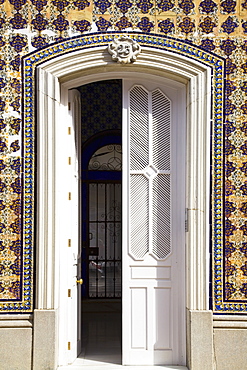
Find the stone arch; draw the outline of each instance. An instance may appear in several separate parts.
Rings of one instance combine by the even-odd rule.
[[[57,183],[56,175],[57,167],[56,163],[57,149],[53,144],[53,135],[59,135],[58,125],[59,117],[67,114],[68,90],[80,84],[107,78],[118,78],[129,73],[137,73],[144,75],[159,76],[182,83],[187,86],[187,146],[186,205],[188,216],[188,230],[186,237],[187,310],[191,311],[204,310],[208,315],[209,279],[209,258],[208,254],[209,238],[209,228],[208,224],[209,214],[210,174],[210,140],[211,108],[212,104],[216,127],[221,121],[222,113],[217,106],[216,95],[212,96],[211,84],[222,77],[222,60],[197,48],[180,41],[132,33],[128,35],[139,43],[143,49],[133,64],[121,65],[115,63],[107,51],[108,43],[114,38],[111,34],[86,36],[63,42],[30,55],[24,58],[24,77],[25,81],[24,102],[24,163],[26,174],[24,183],[25,189],[29,189],[30,177],[34,176],[34,161],[31,157],[35,147],[35,141],[30,136],[36,125],[38,134],[37,154],[37,241],[37,277],[34,330],[48,310],[50,315],[53,311],[53,339],[57,336],[56,319],[58,310],[59,264],[59,238],[57,234],[57,221],[55,217],[58,201],[55,195]],[[26,250],[33,246],[34,240],[29,228],[24,228],[24,237]],[[33,195],[34,188],[25,192],[24,204],[26,208],[31,206],[34,213],[34,198],[30,198],[30,190]],[[190,352],[192,341],[190,334],[191,327],[187,327],[188,363],[193,362]],[[37,88],[37,124],[34,120],[34,92]],[[58,358],[55,351],[51,360],[55,364]],[[205,362],[211,361],[211,356],[205,355]],[[24,218],[24,226],[31,222]],[[34,350],[34,363],[38,355]],[[34,342],[39,340],[34,334]],[[36,75],[34,83],[30,80]],[[47,349],[51,344],[47,343]]]

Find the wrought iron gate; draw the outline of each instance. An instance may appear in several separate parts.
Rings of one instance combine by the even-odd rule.
[[[122,162],[122,152],[121,145],[117,144],[111,144],[102,146],[95,151],[89,160],[87,168],[83,175],[84,185],[83,195],[84,209],[86,208],[85,217],[83,222],[85,226],[83,231],[86,235],[84,248],[84,252],[82,256],[82,265],[84,269],[84,276],[86,284],[83,296],[90,298],[121,298],[121,277],[122,273],[121,268],[122,244],[122,204],[121,178]]]
[[[89,235],[88,258],[88,266],[89,298],[112,298],[121,297],[121,243],[122,237],[121,232],[122,228],[121,221],[121,183],[97,182],[99,183],[90,183],[88,191],[89,195],[89,206],[88,229]]]

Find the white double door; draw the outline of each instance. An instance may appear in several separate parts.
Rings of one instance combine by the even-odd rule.
[[[148,79],[142,78],[134,80],[127,76],[123,81],[123,116],[122,131],[123,143],[122,206],[123,210],[122,219],[122,303],[122,365],[152,365],[158,364],[185,365],[185,323],[185,158],[186,124],[185,89],[182,84],[166,79],[156,78]],[[76,350],[80,323],[75,319],[78,306],[80,313],[80,299],[76,293],[76,284],[69,303],[68,320],[70,349],[69,362],[77,355]],[[72,274],[76,275],[75,251],[71,247]],[[75,101],[79,101],[76,93]]]

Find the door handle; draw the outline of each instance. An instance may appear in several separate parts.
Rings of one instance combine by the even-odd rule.
[[[76,283],[82,285],[83,283],[83,279],[80,279],[76,280]]]

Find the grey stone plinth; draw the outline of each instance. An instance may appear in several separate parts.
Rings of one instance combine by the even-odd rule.
[[[214,331],[215,350],[215,354],[216,370],[242,370],[247,368],[247,329],[233,328],[215,328]]]
[[[34,314],[33,353],[33,370],[52,370],[56,369],[57,349],[57,340],[56,335],[57,327],[56,310],[35,310]]]
[[[213,326],[212,311],[204,311],[188,310],[187,313],[187,365],[190,370],[214,370],[213,355]]]
[[[32,341],[32,329],[23,327],[0,327],[0,369],[13,370],[31,370],[31,363]],[[13,322],[10,324],[13,325]]]

